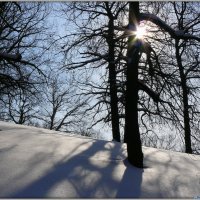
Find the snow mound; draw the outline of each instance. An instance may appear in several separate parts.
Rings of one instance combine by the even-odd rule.
[[[5,122],[0,122],[0,197],[5,198],[108,198],[123,198],[127,197],[134,198],[187,198],[196,198],[200,196],[200,156],[191,155],[152,148],[143,147],[145,169],[139,169],[132,166],[126,161],[126,146],[116,142],[110,142],[68,135],[44,129],[13,124]]]

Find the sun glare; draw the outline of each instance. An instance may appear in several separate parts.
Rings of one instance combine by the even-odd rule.
[[[144,38],[146,34],[146,30],[145,27],[137,27],[136,36],[138,39],[143,39]]]

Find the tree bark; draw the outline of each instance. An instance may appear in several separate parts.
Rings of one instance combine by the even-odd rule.
[[[118,142],[120,142],[121,141],[120,136],[119,122],[118,103],[117,89],[116,82],[116,74],[115,55],[115,49],[114,30],[114,20],[112,15],[109,16],[108,32],[107,41],[108,45],[108,49],[109,65],[108,63],[109,77],[110,95],[111,116],[112,130],[113,141],[114,140]]]
[[[190,120],[189,113],[188,96],[188,91],[186,79],[184,72],[184,69],[182,63],[181,56],[179,51],[180,49],[179,44],[179,40],[175,40],[176,57],[179,70],[181,82],[182,96],[183,107],[184,125],[184,130],[185,138],[184,136],[185,142],[185,152],[187,153],[191,153],[192,155],[191,139],[191,135]]]
[[[136,39],[134,35],[129,37],[128,42],[128,50],[127,54],[128,58],[126,79],[127,78],[126,82],[125,103],[125,134],[124,138],[126,143],[127,143],[127,149],[128,159],[131,164],[137,167],[142,168],[143,168],[143,156],[140,135],[138,119],[138,67],[140,56],[140,47],[139,49],[140,44],[139,40]],[[129,5],[129,29],[131,28],[132,31],[136,31],[136,26],[138,21],[139,15],[139,2],[130,2]]]

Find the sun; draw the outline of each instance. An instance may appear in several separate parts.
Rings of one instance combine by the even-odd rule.
[[[142,27],[138,26],[136,32],[136,37],[139,39],[143,39],[144,38],[146,34],[146,30],[145,27]]]

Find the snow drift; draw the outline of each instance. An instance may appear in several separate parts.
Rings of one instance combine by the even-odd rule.
[[[128,197],[133,198],[145,198],[149,197],[154,198],[194,198],[200,196],[200,156],[191,155],[152,148],[143,147],[145,169],[139,169],[132,166],[126,160],[126,146],[116,142],[110,142],[63,134],[58,132],[39,128],[25,126],[4,122],[0,122],[0,197],[7,198],[74,198],[124,198]]]

